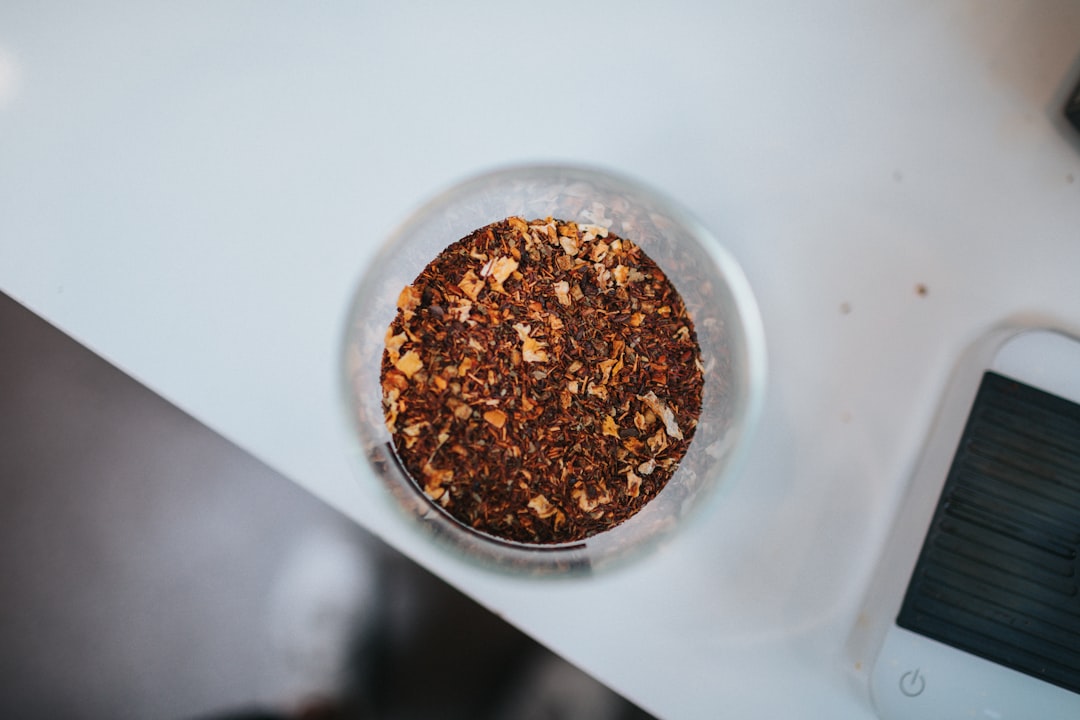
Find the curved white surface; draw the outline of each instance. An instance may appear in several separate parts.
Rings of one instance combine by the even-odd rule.
[[[296,5],[187,3],[154,7],[111,2],[74,10],[37,2],[0,5],[0,290],[4,291],[659,717],[871,717],[863,659],[847,649],[850,634],[879,620],[857,614],[915,456],[953,364],[967,343],[1001,321],[1021,319],[1080,329],[1080,139],[1058,120],[1064,97],[1080,77],[1080,7],[1074,3],[671,3],[642,8],[614,2]],[[770,395],[749,465],[699,522],[665,551],[624,572],[582,582],[538,584],[492,576],[450,561],[409,534],[349,469],[336,393],[337,337],[353,283],[383,237],[417,204],[452,181],[496,165],[537,160],[593,163],[631,174],[683,202],[722,237],[746,271],[762,308],[770,354]]]

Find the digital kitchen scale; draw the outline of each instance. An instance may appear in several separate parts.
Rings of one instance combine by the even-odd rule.
[[[953,380],[915,473],[884,560],[883,572],[897,579],[878,598],[878,606],[890,618],[869,679],[873,701],[882,720],[965,718],[1064,720],[1080,718],[1080,369],[1080,341],[1055,331],[1003,331],[986,338],[965,359]]]

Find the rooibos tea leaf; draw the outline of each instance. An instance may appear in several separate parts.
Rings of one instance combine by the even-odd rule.
[[[512,217],[477,230],[444,249],[398,297],[398,311],[387,332],[381,367],[383,410],[399,460],[421,491],[457,521],[485,534],[530,545],[580,541],[624,522],[657,495],[674,473],[693,436],[701,408],[703,378],[698,339],[681,297],[663,272],[636,244],[601,227],[552,219],[530,220]]]

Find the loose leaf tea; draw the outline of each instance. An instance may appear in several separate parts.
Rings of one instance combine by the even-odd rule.
[[[697,337],[681,297],[659,267],[636,244],[601,227],[551,219],[533,220],[512,217],[480,229],[444,249],[399,296],[397,313],[388,330],[380,369],[385,420],[401,463],[426,496],[463,524],[493,536],[522,543],[547,544],[578,541],[622,523],[655,497],[674,473],[693,436],[701,408],[703,377]]]

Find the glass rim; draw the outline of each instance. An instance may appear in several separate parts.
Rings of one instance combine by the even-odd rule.
[[[727,432],[738,432],[729,455],[717,474],[696,491],[694,506],[676,524],[680,526],[700,517],[708,495],[712,497],[721,477],[737,476],[744,465],[751,440],[763,414],[767,371],[764,325],[750,284],[740,265],[717,237],[683,206],[657,190],[619,172],[581,164],[537,163],[501,166],[449,184],[418,205],[382,241],[379,248],[358,275],[346,311],[338,349],[339,400],[347,423],[349,449],[364,456],[353,460],[378,485],[384,504],[393,506],[400,520],[415,529],[433,514],[440,516],[440,528],[424,527],[427,536],[457,533],[482,542],[487,550],[480,555],[466,550],[459,538],[439,538],[433,543],[461,560],[518,575],[576,575],[573,557],[587,552],[588,543],[618,530],[633,521],[632,517],[614,527],[584,539],[562,543],[525,543],[501,538],[467,526],[421,493],[415,481],[401,468],[414,495],[415,505],[427,507],[427,513],[412,511],[382,477],[369,450],[374,435],[358,414],[360,389],[353,380],[351,350],[358,343],[356,318],[376,297],[380,271],[393,258],[398,242],[446,211],[490,187],[497,187],[509,181],[561,178],[584,181],[601,181],[648,200],[686,233],[708,257],[730,293],[743,337],[739,347],[745,372],[745,400]],[[601,557],[604,567],[624,564],[682,530],[674,529],[655,532],[610,556]],[[504,219],[493,216],[488,222]],[[513,556],[508,562],[501,555]]]

